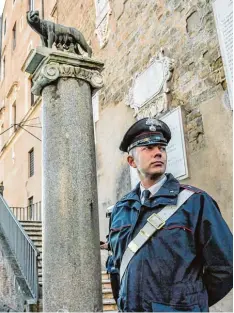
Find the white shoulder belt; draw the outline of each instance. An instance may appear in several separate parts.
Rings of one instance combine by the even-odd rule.
[[[147,220],[147,222],[144,226],[130,243],[129,243],[127,248],[123,255],[120,270],[120,281],[121,281],[127,267],[129,263],[135,254],[150,238],[155,232],[163,227],[165,223],[179,208],[188,198],[194,194],[194,192],[188,190],[184,190],[178,194],[178,200],[176,205],[168,205],[163,208],[160,212],[156,214],[152,214]]]

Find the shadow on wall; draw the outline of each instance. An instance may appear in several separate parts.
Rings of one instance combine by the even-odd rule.
[[[118,201],[125,195],[131,191],[131,183],[130,174],[130,170],[127,160],[125,165],[124,163],[120,169],[118,177],[117,175],[116,184],[116,201]]]

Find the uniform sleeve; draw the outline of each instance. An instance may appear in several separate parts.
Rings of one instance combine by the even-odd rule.
[[[232,234],[229,229],[221,214],[217,204],[211,197],[205,194],[202,202],[202,218],[199,231],[200,235],[200,241],[202,249],[203,262],[204,266],[203,271],[203,279],[208,292],[209,306],[213,305],[223,298],[232,288],[233,284],[233,239]]]
[[[109,232],[107,236],[108,238],[108,250],[113,252],[111,248],[110,239],[109,241],[110,237],[111,225],[112,225],[113,217],[115,213],[116,209],[116,206],[118,202],[117,202],[113,208],[112,212],[109,219]]]

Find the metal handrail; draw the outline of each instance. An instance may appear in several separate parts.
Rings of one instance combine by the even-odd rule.
[[[41,206],[41,202],[37,202],[26,207],[10,207],[17,219],[17,220],[26,221],[30,220],[31,221],[42,221]]]
[[[38,251],[33,242],[26,233],[21,225],[17,220],[13,213],[3,198],[0,193],[0,225],[3,232],[11,250],[15,257],[18,265],[24,278],[31,293],[35,301],[39,300],[38,299],[38,264],[37,259],[38,255]]]

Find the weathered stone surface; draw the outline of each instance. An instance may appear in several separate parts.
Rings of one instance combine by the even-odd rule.
[[[59,79],[56,86],[48,86],[43,89],[43,187],[44,218],[43,225],[43,237],[44,241],[43,250],[43,301],[44,311],[56,311],[63,309],[73,312],[98,311],[102,310],[101,287],[101,274],[99,243],[99,233],[97,199],[95,158],[91,98],[91,92],[89,84],[83,81],[78,81],[74,78]]]
[[[99,240],[99,228],[97,190],[95,152],[91,95],[92,87],[102,87],[102,79],[100,72],[103,64],[99,62],[62,52],[51,52],[38,66],[34,75],[34,89],[42,92],[43,104],[43,188],[42,194],[43,202],[43,310],[52,312],[62,310],[73,312],[102,311],[101,269]],[[101,79],[93,79],[95,75]]]

